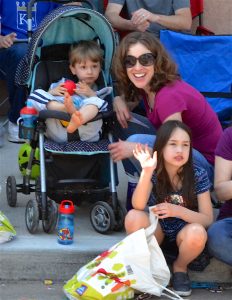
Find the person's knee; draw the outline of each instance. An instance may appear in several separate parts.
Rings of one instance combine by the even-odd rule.
[[[129,211],[125,218],[125,227],[127,234],[129,234],[138,230],[142,228],[145,228],[149,226],[149,220],[145,212],[139,211],[133,209]]]
[[[186,243],[188,243],[191,248],[201,248],[205,246],[207,239],[207,233],[205,229],[202,225],[195,223],[194,223],[187,225],[189,226],[187,230],[184,235],[185,235],[185,239]]]

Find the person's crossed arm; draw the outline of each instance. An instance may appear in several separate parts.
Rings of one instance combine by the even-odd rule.
[[[165,27],[172,30],[191,30],[192,20],[191,11],[189,7],[177,9],[174,15],[164,15],[153,13],[143,8],[141,8],[134,12],[131,19],[126,19],[120,16],[123,6],[121,4],[109,3],[106,8],[105,15],[111,23],[114,28],[119,30],[134,31],[146,31],[151,23],[156,23]]]

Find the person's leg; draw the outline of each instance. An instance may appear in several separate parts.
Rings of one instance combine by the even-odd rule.
[[[193,162],[198,166],[206,170],[207,174],[208,174],[209,180],[211,184],[211,188],[213,186],[214,180],[214,168],[201,153],[195,149],[193,149]]]
[[[190,281],[188,276],[187,269],[188,264],[196,258],[203,250],[205,246],[207,239],[207,234],[205,228],[199,224],[194,223],[186,225],[181,229],[177,235],[176,241],[179,251],[177,258],[173,264],[173,275],[172,279],[173,289],[178,295],[183,296],[189,296],[191,293],[191,288]]]
[[[231,256],[232,250],[232,218],[225,218],[227,219],[219,220],[212,224],[208,230],[208,247],[210,254],[211,254],[216,258],[232,266],[232,254]]]
[[[179,254],[176,260],[173,264],[173,272],[187,272],[187,268],[188,264],[196,258],[203,250],[205,246],[207,239],[207,234],[205,229],[202,225],[194,223],[190,224],[188,224],[181,229],[177,236],[176,242],[179,249]]]
[[[10,122],[16,123],[19,116],[20,109],[25,105],[26,97],[26,93],[24,88],[20,88],[15,85],[15,75],[17,67],[19,62],[26,53],[28,47],[28,43],[15,43],[13,46],[7,49],[1,49],[0,54],[0,68],[4,71],[6,78],[8,91],[10,106],[10,110],[8,115]]]
[[[142,228],[147,228],[150,224],[149,218],[147,213],[145,211],[141,211],[133,209],[127,213],[127,214],[125,218],[125,227],[127,234],[133,233],[134,232]]]
[[[122,128],[118,121],[116,120],[115,119],[114,125],[112,129],[115,140],[122,139],[120,140],[125,140],[132,135],[137,134],[143,134],[154,135],[156,131],[154,127],[151,123],[146,117],[136,114],[132,113],[132,118],[128,123],[128,128]]]

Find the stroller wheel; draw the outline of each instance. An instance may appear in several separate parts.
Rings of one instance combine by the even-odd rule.
[[[47,204],[47,219],[43,220],[42,219],[42,224],[44,232],[49,233],[53,232],[55,230],[57,222],[58,214],[58,209],[55,201],[50,199],[48,199]]]
[[[101,233],[105,233],[108,231],[113,230],[113,229],[115,225],[115,219],[113,210],[109,204],[105,202],[101,201],[99,201],[95,203],[91,210],[90,217],[91,223],[93,227],[97,232]]]
[[[29,200],[26,206],[25,216],[26,226],[29,232],[33,234],[34,233],[37,231],[39,223],[39,209],[37,201],[33,199],[34,200]]]
[[[17,195],[16,180],[14,176],[10,176],[7,178],[6,189],[7,201],[9,206],[11,207],[15,207],[16,205],[17,199]]]
[[[116,223],[114,229],[114,231],[122,231],[120,230],[124,229],[124,223],[125,217],[127,213],[127,211],[124,205],[120,202],[117,203],[119,203],[118,206],[116,216]]]

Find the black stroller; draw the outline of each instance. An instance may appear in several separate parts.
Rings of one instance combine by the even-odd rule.
[[[8,205],[15,207],[17,200],[17,193],[29,194],[35,192],[35,199],[29,200],[26,207],[25,218],[27,228],[30,233],[36,233],[41,219],[44,231],[50,233],[55,229],[57,221],[57,204],[63,199],[72,199],[77,206],[84,200],[88,200],[92,205],[90,216],[91,224],[97,232],[104,233],[113,230],[121,230],[124,225],[125,207],[118,201],[116,186],[118,182],[116,168],[109,155],[108,146],[112,139],[110,131],[112,124],[112,94],[107,98],[109,111],[100,113],[97,118],[103,118],[103,132],[102,139],[98,142],[90,143],[79,141],[73,141],[71,135],[68,143],[60,144],[47,140],[45,136],[47,118],[55,118],[68,121],[69,117],[66,113],[45,110],[40,112],[35,128],[31,133],[32,137],[30,141],[31,150],[22,184],[17,184],[14,176],[8,176],[6,188]],[[104,51],[104,66],[97,86],[103,87],[111,84],[110,70],[111,62],[115,47],[114,33],[108,21],[99,13],[91,9],[77,6],[63,6],[56,9],[44,19],[32,37],[27,55],[21,63],[16,77],[18,84],[23,85],[31,91],[40,88],[47,90],[51,82],[58,81],[62,76],[73,80],[73,76],[69,70],[67,58],[68,49],[72,43],[82,40],[97,40]],[[31,184],[31,171],[37,146],[39,146],[40,176]],[[26,128],[20,124],[20,136],[25,137],[28,133]]]

